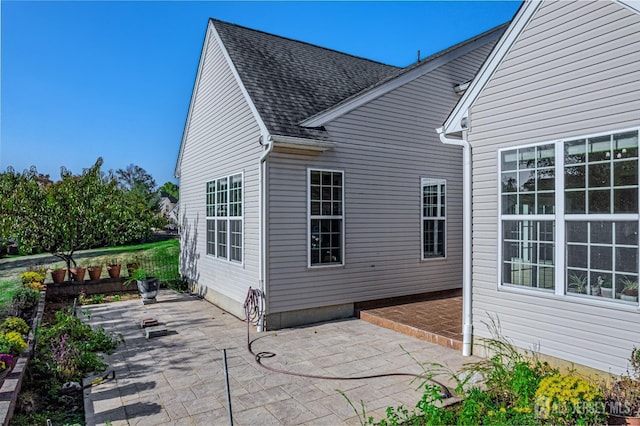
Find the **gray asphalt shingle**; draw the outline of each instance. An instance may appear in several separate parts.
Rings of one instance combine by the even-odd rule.
[[[400,68],[346,54],[325,48],[212,19],[214,25],[227,50],[232,61],[244,85],[271,134],[307,138],[326,138],[325,130],[304,128],[297,124],[303,120],[333,106],[396,73]]]

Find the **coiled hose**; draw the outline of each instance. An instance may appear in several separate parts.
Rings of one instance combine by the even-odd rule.
[[[259,322],[264,312],[263,305],[264,297],[262,291],[258,289],[254,289],[250,287],[244,304],[247,327],[247,349],[254,357],[254,359],[259,366],[272,372],[294,376],[307,378],[331,380],[359,380],[397,376],[404,376],[418,378],[432,382],[440,387],[442,397],[446,399],[453,396],[446,386],[432,378],[417,374],[397,372],[360,376],[351,376],[347,377],[339,376],[328,376],[299,373],[284,370],[271,367],[262,363],[262,358],[272,358],[276,356],[275,352],[263,351],[255,353],[252,348],[252,341],[250,337],[250,328],[252,324],[255,325]]]

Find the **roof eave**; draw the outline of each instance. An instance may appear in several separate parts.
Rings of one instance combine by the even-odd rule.
[[[271,140],[274,144],[274,148],[283,148],[308,151],[324,152],[335,147],[337,145],[333,142],[323,140],[294,137],[282,135],[271,135]]]

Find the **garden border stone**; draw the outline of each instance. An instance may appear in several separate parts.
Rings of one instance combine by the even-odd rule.
[[[40,297],[33,320],[31,329],[28,337],[27,348],[22,352],[13,368],[9,374],[1,384],[0,391],[0,417],[4,426],[8,425],[13,415],[18,397],[29,360],[33,353],[36,343],[37,330],[44,312],[46,296],[46,289],[40,292]]]

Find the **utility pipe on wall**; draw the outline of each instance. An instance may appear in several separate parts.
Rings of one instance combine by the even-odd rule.
[[[437,131],[442,143],[450,145],[463,146],[463,345],[462,352],[463,356],[471,356],[473,330],[472,317],[472,211],[472,174],[471,147],[467,140],[463,139],[456,139],[448,138],[444,132],[444,128],[438,128]]]
[[[259,144],[266,147],[260,157],[259,164],[259,228],[259,288],[266,304],[266,267],[265,263],[266,251],[266,228],[265,223],[267,215],[266,208],[266,190],[265,186],[266,164],[267,158],[273,150],[273,142],[270,135],[261,135],[259,139]],[[261,333],[264,329],[264,308],[260,315],[256,330]]]

